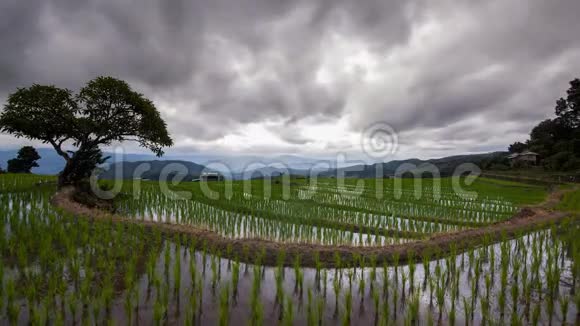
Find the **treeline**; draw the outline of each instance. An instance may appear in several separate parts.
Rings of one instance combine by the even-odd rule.
[[[39,166],[37,162],[41,158],[35,148],[31,146],[24,146],[19,150],[16,158],[12,159],[7,162],[7,173],[31,173],[32,168]],[[5,172],[0,166],[0,174]]]
[[[567,171],[580,169],[580,79],[574,79],[570,84],[566,98],[561,98],[556,102],[555,113],[556,117],[552,119],[546,119],[533,128],[530,134],[530,138],[524,142],[516,142],[510,145],[508,149],[510,153],[520,153],[528,150],[539,154],[543,167],[548,170],[558,170]]]

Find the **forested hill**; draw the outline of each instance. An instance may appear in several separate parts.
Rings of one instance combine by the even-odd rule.
[[[417,159],[397,160],[384,163],[379,163],[368,165],[357,165],[340,169],[330,170],[321,174],[325,176],[336,176],[340,173],[346,177],[371,178],[376,177],[377,169],[381,170],[377,165],[382,164],[382,176],[392,176],[396,174],[398,169],[401,168],[401,172],[413,172],[417,166],[419,169],[422,165],[431,164],[437,168],[441,176],[448,176],[452,175],[458,166],[465,163],[472,163],[476,165],[481,169],[485,169],[492,164],[505,161],[506,152],[495,152],[491,153],[453,156],[435,159],[431,159],[425,160]],[[410,164],[407,169],[404,164]]]

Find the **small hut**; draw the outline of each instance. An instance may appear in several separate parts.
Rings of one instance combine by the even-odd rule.
[[[222,175],[220,173],[216,172],[203,172],[200,177],[200,181],[221,181],[224,179]]]
[[[514,153],[508,156],[509,161],[512,166],[520,164],[521,165],[537,165],[538,161],[538,158],[539,154],[529,151],[525,151],[521,153]]]

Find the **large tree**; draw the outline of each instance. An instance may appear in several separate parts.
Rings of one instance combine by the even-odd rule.
[[[521,142],[516,142],[510,145],[509,144],[508,151],[511,153],[520,153],[526,150],[527,149],[527,145]]]
[[[562,125],[572,130],[580,128],[580,79],[575,79],[570,82],[570,87],[567,91],[567,98],[560,98],[557,102],[555,112]]]
[[[52,145],[56,151],[66,162],[65,168],[59,175],[59,186],[77,183],[88,176],[95,167],[103,161],[99,146],[130,140],[138,142],[142,146],[151,150],[158,156],[163,155],[163,148],[174,144],[167,131],[166,125],[152,101],[132,89],[126,82],[110,77],[99,77],[91,81],[75,95],[69,90],[52,86],[36,85],[26,88],[21,88],[9,96],[8,101],[0,117],[0,131],[19,137],[23,137]],[[67,144],[74,146],[76,151],[68,151],[63,148]]]
[[[9,173],[31,173],[32,167],[38,167],[37,161],[41,158],[35,148],[31,146],[23,146],[18,152],[17,157],[8,161],[8,165],[7,169]]]
[[[567,91],[567,96],[557,100],[555,110],[556,117],[552,119],[546,119],[533,128],[530,134],[530,138],[526,143],[529,149],[539,154],[543,159],[544,166],[549,169],[558,170],[571,170],[580,168],[580,79],[575,79],[570,82],[570,87]],[[510,151],[513,149],[511,144]]]

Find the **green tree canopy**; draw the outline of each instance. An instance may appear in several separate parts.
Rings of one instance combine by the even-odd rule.
[[[25,146],[20,149],[16,158],[8,161],[8,165],[7,170],[10,173],[31,173],[31,169],[34,167],[38,167],[37,161],[41,158],[35,148],[31,146]]]
[[[512,144],[511,144],[508,149],[510,153],[520,153],[526,150],[527,149],[527,145],[521,142],[516,142]]]
[[[91,170],[103,160],[99,146],[125,141],[135,141],[154,152],[158,156],[163,155],[163,148],[172,146],[173,142],[167,131],[166,125],[152,101],[132,89],[126,82],[110,77],[99,77],[90,81],[76,96],[69,89],[62,89],[54,86],[36,85],[26,88],[21,88],[10,95],[0,118],[0,131],[52,145],[58,154],[66,161],[66,165],[59,178],[59,185],[75,183],[90,174]],[[66,144],[70,144],[78,149],[74,151],[67,151],[62,147]]]
[[[570,82],[571,87],[567,91],[567,98],[560,98],[557,103],[555,110],[556,115],[560,121],[559,122],[565,127],[571,130],[576,129],[580,127],[580,79],[576,79]]]
[[[566,98],[561,98],[557,100],[555,110],[556,117],[552,119],[547,119],[541,122],[532,129],[529,140],[526,142],[526,146],[531,150],[538,153],[544,160],[544,166],[549,169],[556,170],[571,170],[580,168],[580,79],[574,79],[570,84]],[[520,146],[521,143],[517,142],[509,146],[510,153],[514,149],[514,145]]]

